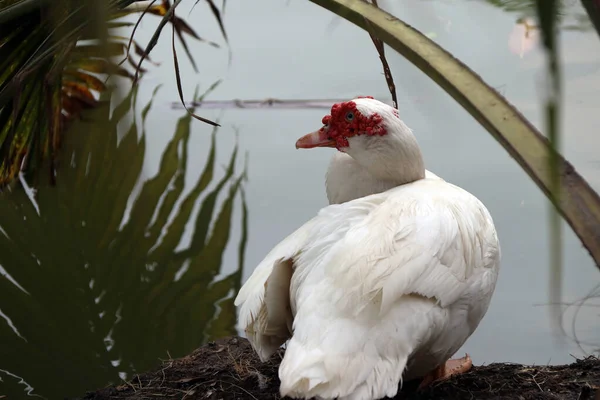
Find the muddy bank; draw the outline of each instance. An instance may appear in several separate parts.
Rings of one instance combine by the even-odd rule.
[[[128,383],[104,388],[87,394],[79,400],[158,399],[270,400],[279,399],[277,370],[281,355],[275,355],[268,363],[261,363],[255,355],[246,339],[234,337],[212,342],[183,358],[164,362],[159,368],[151,372],[135,376]],[[414,391],[415,383],[407,383],[403,391],[395,399],[451,399],[455,400],[488,399],[545,399],[600,400],[600,359],[591,357],[568,365],[558,366],[526,366],[519,364],[496,363],[485,366],[476,366],[469,372],[429,388],[419,394]]]

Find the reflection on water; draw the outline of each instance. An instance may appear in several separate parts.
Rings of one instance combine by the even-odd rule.
[[[588,30],[592,28],[592,25],[587,14],[580,4],[579,0],[561,0],[557,2],[556,13],[556,19],[562,29],[571,30]],[[536,16],[536,0],[482,0],[491,5],[499,8],[507,12],[512,12],[518,14],[523,18],[532,18]]]
[[[81,395],[88,389],[102,386],[155,366],[159,358],[182,356],[209,339],[235,333],[234,293],[239,289],[246,242],[246,212],[242,189],[243,174],[236,173],[237,148],[232,154],[223,174],[215,166],[215,131],[204,167],[190,191],[183,195],[191,122],[187,115],[179,119],[174,135],[164,151],[157,175],[141,184],[135,201],[129,201],[139,179],[145,155],[145,134],[138,138],[137,122],[131,117],[135,94],[130,93],[111,113],[108,103],[84,115],[84,120],[76,122],[62,151],[56,186],[52,187],[42,178],[34,191],[20,185],[2,194],[0,202],[0,261],[2,268],[0,278],[0,395],[21,399],[25,390],[49,398]],[[238,266],[228,275],[221,275],[221,261],[226,245],[235,240],[239,249]],[[182,247],[180,241],[195,208],[199,208],[189,244]],[[242,203],[241,221],[232,220],[233,203],[240,195]],[[147,114],[156,112],[149,103],[136,118],[143,128]],[[242,224],[240,238],[230,237],[231,224]]]
[[[517,15],[515,26],[510,34],[508,44],[510,51],[518,55],[522,58],[524,54],[531,51],[539,44],[540,38],[540,33],[537,24],[536,0],[483,0],[488,3],[503,10]],[[578,0],[562,0],[557,3],[556,14],[557,25],[566,30],[584,31],[592,29],[592,24],[588,16]]]

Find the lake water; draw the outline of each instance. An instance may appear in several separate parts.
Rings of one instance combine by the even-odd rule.
[[[209,161],[212,128],[194,120],[188,133],[185,120],[175,131],[183,110],[171,107],[178,99],[171,57],[170,33],[168,28],[151,57],[162,65],[149,67],[137,94],[137,128],[126,134],[133,120],[133,113],[108,125],[82,124],[66,146],[56,189],[40,180],[34,207],[30,200],[31,190],[5,193],[0,211],[0,227],[11,239],[1,240],[0,265],[22,288],[0,278],[0,394],[15,399],[29,394],[52,398],[74,396],[156,366],[160,359],[182,356],[212,338],[236,333],[232,300],[239,286],[272,247],[325,206],[324,176],[332,150],[297,151],[293,145],[298,137],[319,127],[327,108],[273,109],[196,109],[200,115],[219,119],[222,126],[215,135],[214,167]],[[548,201],[495,140],[449,96],[403,58],[388,49],[388,57],[397,87],[400,115],[414,131],[423,150],[428,169],[475,194],[487,205],[496,223],[502,247],[502,271],[487,317],[459,353],[468,352],[476,364],[504,361],[539,364],[568,362],[584,354],[572,339],[572,321],[584,352],[600,347],[599,306],[570,307],[564,316],[568,338],[552,329],[549,310],[549,244]],[[188,41],[200,70],[196,75],[179,46],[179,55],[185,98],[190,101],[197,85],[201,93],[218,79],[224,79],[207,100],[256,99],[347,99],[357,95],[371,95],[388,102],[390,98],[372,42],[365,32],[308,1],[227,2],[224,18],[230,43],[231,61],[227,49]],[[534,124],[543,129],[541,98],[545,60],[533,30],[525,40],[525,28],[515,21],[528,12],[527,1],[496,2],[447,0],[419,2],[407,1],[380,1],[381,6],[433,38],[499,90]],[[565,92],[562,123],[565,155],[596,190],[600,190],[599,142],[600,41],[593,30],[563,29],[560,40]],[[565,224],[563,302],[583,300],[600,282],[600,275],[591,258]],[[222,43],[218,26],[205,3],[184,2],[178,12],[205,38]],[[144,45],[149,40],[158,20],[148,16],[135,38]],[[577,1],[566,1],[566,25],[573,25],[583,12]],[[143,143],[134,139],[142,136],[141,112],[158,84],[162,84],[146,117]],[[236,143],[239,151],[230,175],[225,174]],[[515,8],[516,12],[492,6],[492,2]],[[246,165],[246,180],[237,181]]]

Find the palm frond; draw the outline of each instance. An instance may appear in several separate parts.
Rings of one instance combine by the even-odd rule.
[[[204,40],[182,19],[174,16],[174,9],[178,2],[172,5],[168,0],[147,3],[136,0],[99,0],[82,2],[78,0],[7,0],[0,3],[0,22],[3,28],[0,38],[0,188],[10,183],[21,170],[28,173],[36,169],[46,157],[50,158],[50,181],[54,182],[56,173],[54,161],[64,133],[73,120],[78,118],[83,110],[97,107],[99,95],[107,89],[107,79],[112,76],[120,76],[132,80],[147,71],[141,67],[142,60],[149,59],[149,54],[164,24],[171,23],[177,36],[195,69],[196,65],[187,45],[186,35],[216,47],[217,43]],[[145,49],[133,37],[135,28],[129,38],[115,35],[115,29],[133,25],[129,22],[122,22],[121,18],[133,14],[152,15],[162,17],[157,34]],[[124,61],[132,67],[124,67]],[[218,21],[222,22],[217,10]]]
[[[241,287],[241,272],[247,237],[247,211],[241,191],[244,172],[236,173],[235,147],[226,173],[216,171],[216,127],[213,132],[204,168],[188,193],[184,195],[184,183],[188,162],[188,141],[192,131],[192,118],[188,113],[181,117],[170,142],[164,150],[158,174],[141,184],[141,189],[129,208],[129,198],[140,178],[145,155],[145,133],[138,134],[138,126],[145,130],[145,119],[154,111],[150,102],[141,112],[141,125],[134,118],[124,125],[135,106],[136,92],[134,88],[112,112],[104,94],[95,108],[82,111],[82,118],[73,121],[57,159],[61,164],[56,177],[62,182],[54,188],[46,181],[39,182],[33,201],[21,184],[0,194],[0,263],[8,275],[0,275],[0,309],[11,321],[16,331],[0,317],[0,368],[22,378],[34,388],[34,393],[50,398],[61,398],[78,395],[90,388],[120,382],[121,378],[149,368],[166,355],[182,356],[208,340],[235,331],[234,314],[223,313],[218,306],[233,308],[233,295]],[[235,239],[239,250],[238,265],[225,272],[221,261],[226,248]],[[25,387],[2,375],[10,384],[1,388],[9,398],[22,398]],[[191,242],[179,249],[190,217],[195,217]],[[233,217],[233,203],[241,200],[242,214],[239,220]],[[234,224],[242,228],[239,237],[230,236]],[[201,208],[196,216],[191,212]]]

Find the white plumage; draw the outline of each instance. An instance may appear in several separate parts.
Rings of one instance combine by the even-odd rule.
[[[239,323],[262,360],[266,360],[289,339],[279,371],[282,397],[369,400],[395,395],[402,380],[423,377],[444,364],[463,344],[476,328],[487,310],[496,282],[499,267],[500,249],[492,218],[482,203],[468,192],[443,180],[424,169],[421,153],[412,132],[402,122],[393,108],[373,99],[360,98],[334,106],[323,128],[300,139],[296,147],[337,147],[340,151],[333,158],[327,174],[327,194],[331,204],[276,246],[258,266],[239,292],[235,303],[239,308]],[[367,128],[376,124],[383,128],[373,135]]]

